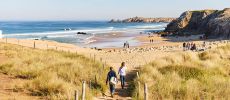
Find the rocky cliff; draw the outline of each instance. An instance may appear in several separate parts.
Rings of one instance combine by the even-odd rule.
[[[137,17],[132,17],[134,18],[130,18],[122,20],[117,20],[113,19],[109,22],[112,23],[148,23],[163,22],[171,22],[171,21],[176,19],[174,18],[151,18]]]
[[[168,25],[165,30],[166,32],[170,32],[180,34],[188,34],[192,33],[197,34],[204,34],[209,38],[230,38],[230,8],[227,8],[223,10],[211,10],[193,11],[187,11],[183,13],[180,17],[168,24]]]

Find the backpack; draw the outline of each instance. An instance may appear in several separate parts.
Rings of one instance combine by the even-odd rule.
[[[115,85],[117,84],[117,80],[116,77],[111,77],[110,82],[110,84]]]

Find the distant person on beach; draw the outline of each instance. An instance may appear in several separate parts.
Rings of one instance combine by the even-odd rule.
[[[121,86],[123,90],[125,86],[125,79],[127,67],[126,66],[124,61],[123,63],[122,61],[121,66],[119,69],[118,73],[120,76]]]
[[[190,43],[188,41],[187,46],[187,50],[190,50]]]
[[[186,43],[184,41],[183,45],[183,49],[185,52],[186,48]]]
[[[115,92],[115,86],[117,82],[117,77],[116,73],[113,69],[113,67],[110,67],[110,71],[108,72],[106,82],[106,84],[107,86],[109,81],[109,86],[111,95],[113,98],[113,96]]]
[[[124,44],[123,48],[129,48],[129,44],[127,40]]]
[[[194,44],[192,44],[191,50],[193,51],[197,49],[196,46],[195,42]]]
[[[123,48],[126,48],[126,43],[124,43]]]
[[[129,48],[129,44],[127,40],[125,43],[126,44],[126,48]]]
[[[207,48],[206,47],[206,42],[204,40],[202,47],[203,45],[203,49]]]

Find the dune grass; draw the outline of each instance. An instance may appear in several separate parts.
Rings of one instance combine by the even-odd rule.
[[[174,99],[179,100],[211,100],[215,99],[220,100],[226,100],[230,98],[230,45],[225,46],[221,47],[215,49],[203,52],[198,53],[194,52],[180,52],[157,60],[147,65],[143,66],[140,70],[140,79],[135,79],[136,87],[138,80],[141,84],[140,100],[144,98],[143,91],[143,87],[144,83],[148,83],[149,94],[149,98],[156,100],[160,99],[161,100],[170,100]],[[133,94],[133,98],[137,99],[136,94],[138,90],[136,89]]]
[[[23,85],[25,90],[31,91],[31,95],[40,96],[44,96],[50,99],[73,99],[74,95],[74,90],[81,91],[82,83],[83,80],[87,82],[87,97],[89,100],[93,96],[105,91],[106,87],[105,83],[106,75],[108,68],[103,69],[102,63],[98,62],[94,62],[94,61],[81,55],[73,53],[63,52],[51,50],[42,50],[29,48],[13,45],[0,43],[0,49],[3,55],[7,56],[9,59],[4,63],[0,64],[0,72],[5,74],[10,75],[30,81]],[[89,90],[89,83],[90,79],[92,82],[92,88],[94,89]],[[97,82],[95,81],[95,77],[97,78]]]

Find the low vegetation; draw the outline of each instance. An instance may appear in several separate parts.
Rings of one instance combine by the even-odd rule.
[[[135,79],[135,87],[137,87],[138,80],[141,85],[140,94],[139,99],[143,99],[144,95],[143,88],[144,83],[147,83],[148,87],[149,98],[156,100],[160,99],[161,100],[170,100],[174,99],[179,100],[208,100],[212,99],[222,100],[226,100],[230,98],[230,45],[228,45],[211,50],[197,53],[193,52],[180,52],[157,60],[145,66],[140,69],[140,77],[137,79]],[[138,89],[136,89],[133,94],[133,98],[137,98]]]
[[[74,90],[78,90],[80,94],[82,84],[82,80],[87,82],[86,92],[87,90],[87,97],[88,99],[92,98],[92,95],[96,95],[106,90],[105,80],[106,78],[106,70],[108,70],[105,66],[103,69],[102,64],[103,63],[95,62],[92,60],[81,55],[66,52],[62,52],[51,50],[42,50],[23,47],[14,45],[4,44],[0,43],[0,50],[2,55],[7,56],[8,60],[5,62],[0,64],[0,73],[2,73],[26,80],[28,80],[28,82],[24,84],[22,88],[28,91],[30,91],[31,95],[39,96],[43,96],[49,99],[74,99]],[[92,85],[91,84],[92,89],[89,91],[89,84],[90,80]]]

